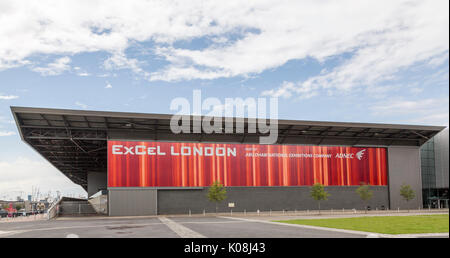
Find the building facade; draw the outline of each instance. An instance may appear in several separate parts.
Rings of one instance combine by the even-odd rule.
[[[426,142],[420,149],[421,155],[422,184],[423,206],[425,208],[436,208],[443,207],[448,208],[449,192],[449,129],[447,128]]]
[[[233,117],[233,132],[223,133],[175,133],[170,129],[172,115],[15,107],[11,107],[12,112],[22,139],[72,181],[85,189],[90,197],[101,190],[107,190],[108,214],[114,216],[200,213],[215,211],[215,204],[208,200],[207,193],[212,182],[219,181],[226,186],[227,199],[219,204],[219,211],[224,212],[234,211],[305,210],[317,209],[317,204],[310,196],[311,184],[322,183],[330,194],[329,200],[321,203],[322,209],[363,209],[365,204],[355,192],[361,183],[370,184],[374,194],[368,205],[373,209],[417,209],[423,205],[423,196],[419,194],[410,202],[404,201],[399,194],[401,186],[408,183],[416,193],[421,193],[423,187],[420,146],[445,128],[437,126],[429,126],[287,120],[277,120],[277,142],[271,145],[260,145],[259,138],[265,134],[238,130],[238,120]],[[243,119],[241,128],[246,129],[256,125],[254,121]],[[191,126],[205,117],[187,116]],[[434,166],[434,176],[439,177],[437,170]],[[223,122],[228,118],[216,118]]]

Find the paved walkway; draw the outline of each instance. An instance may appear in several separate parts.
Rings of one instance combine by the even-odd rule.
[[[177,217],[155,217],[139,218],[99,219],[97,218],[90,220],[86,218],[67,220],[69,219],[59,220],[39,221],[16,223],[6,223],[0,224],[0,237],[8,237],[19,238],[23,237],[32,238],[39,238],[43,237],[50,238],[81,237],[107,238],[116,237],[129,237],[138,238],[143,237],[150,238],[154,237],[159,238],[200,238],[204,237],[209,238],[325,238],[329,237],[340,238],[345,238],[364,237],[364,235],[311,229],[305,228],[301,229],[283,225],[275,225],[253,221],[244,221],[226,218],[205,216],[206,217]]]
[[[331,214],[323,213],[319,216],[310,213],[288,214],[277,213],[265,214],[228,214],[224,213],[217,216],[208,215],[174,216],[117,217],[66,217],[50,220],[8,221],[11,223],[0,223],[0,237],[29,237],[33,238],[46,237],[55,237],[60,238],[69,237],[73,238],[82,237],[107,238],[111,237],[182,238],[304,238],[331,238],[400,237],[449,237],[448,233],[440,234],[389,235],[366,232],[301,225],[290,224],[274,222],[274,220],[302,219],[335,218],[362,216],[401,216],[430,214],[429,212],[419,211],[412,211],[408,213],[363,213]],[[449,214],[441,211],[432,214]]]

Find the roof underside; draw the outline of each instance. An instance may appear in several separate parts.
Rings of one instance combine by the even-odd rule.
[[[170,123],[171,115],[133,113],[88,111],[19,107],[11,107],[21,138],[70,179],[87,190],[87,172],[94,172],[107,173],[107,139],[134,139],[168,141],[220,142],[241,143],[257,143],[260,136],[268,136],[265,134],[248,132],[249,121],[244,118],[244,133],[223,134],[208,134],[204,133],[190,134],[174,134],[170,129]],[[344,145],[349,146],[420,146],[440,131],[446,127],[432,126],[397,125],[360,123],[320,122],[310,121],[278,120],[278,144]],[[190,116],[192,129],[194,117]]]

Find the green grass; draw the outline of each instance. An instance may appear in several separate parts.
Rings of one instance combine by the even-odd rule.
[[[324,227],[362,231],[389,234],[404,234],[427,233],[442,233],[449,232],[449,214],[444,214],[442,215],[428,215],[406,216],[382,216],[366,217],[344,218],[320,219],[305,219],[293,220],[277,221],[277,222]]]

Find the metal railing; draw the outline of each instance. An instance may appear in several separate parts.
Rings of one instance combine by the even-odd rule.
[[[80,215],[95,214],[97,213],[90,203],[86,202],[77,202],[63,201],[59,206],[59,212],[58,212],[60,216],[69,215]]]
[[[385,215],[402,214],[411,214],[418,213],[431,214],[436,213],[449,212],[449,208],[431,209],[424,209],[420,207],[415,209],[399,209],[401,208],[393,209],[373,209],[369,210],[359,209],[325,209],[319,210],[315,209],[311,210],[308,209],[304,210],[260,210],[235,210],[231,209],[227,211],[223,211],[223,210],[216,212],[210,209],[206,209],[200,210],[197,209],[193,210],[189,209],[183,214],[178,214],[176,215],[201,216],[212,216],[216,215],[227,216],[305,216],[326,215],[362,215],[366,214],[379,215],[387,214]]]
[[[47,211],[47,220],[49,220],[58,216],[59,207],[60,201],[61,203],[62,198],[57,198],[52,204]]]

